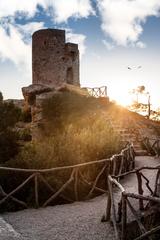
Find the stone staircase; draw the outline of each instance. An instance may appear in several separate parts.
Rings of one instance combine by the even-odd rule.
[[[136,156],[141,156],[148,155],[147,151],[142,148],[142,137],[140,133],[136,127],[133,124],[131,128],[129,124],[128,126],[128,122],[125,121],[120,123],[116,123],[116,119],[113,124],[112,122],[112,125],[117,133],[120,135],[122,143],[125,145],[128,142],[134,143],[133,144]]]
[[[114,118],[110,116],[107,120],[108,120],[115,131],[120,137],[123,146],[124,146],[129,142],[133,143],[136,156],[144,156],[148,155],[147,151],[143,149],[142,143],[143,137],[140,131],[139,127],[137,127],[137,123],[131,117],[126,119],[124,118]]]
[[[143,116],[136,113],[130,111],[125,108],[118,106],[114,105],[108,109],[104,107],[101,112],[101,113],[106,120],[120,136],[123,147],[125,146],[127,142],[129,142],[133,143],[135,152],[137,156],[144,156],[148,155],[148,154],[147,150],[145,150],[142,142],[146,137],[150,139],[160,139],[160,123],[147,119]]]

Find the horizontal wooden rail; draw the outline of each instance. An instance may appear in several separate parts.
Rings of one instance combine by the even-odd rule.
[[[87,166],[97,164],[108,162],[112,161],[111,160],[110,158],[108,159],[103,159],[95,161],[87,162],[88,163],[83,163],[75,165],[70,165],[66,166],[58,167],[47,169],[30,169],[16,168],[4,167],[0,167],[0,170],[9,171],[21,172],[28,173],[47,173],[55,171],[71,169]]]
[[[107,192],[107,187],[104,183],[108,174],[115,174],[113,175],[121,174],[133,168],[134,158],[134,150],[132,144],[128,144],[119,154],[114,154],[111,158],[103,159],[97,161],[93,161],[85,163],[81,163],[76,165],[57,167],[49,169],[24,169],[16,168],[0,167],[0,172],[9,176],[9,174],[14,174],[18,179],[19,174],[23,179],[21,184],[20,182],[19,185],[14,187],[10,192],[4,189],[5,183],[3,187],[0,181],[0,186],[2,191],[0,191],[0,205],[9,200],[18,203],[22,206],[28,207],[27,203],[23,200],[19,200],[17,196],[19,196],[18,192],[25,188],[27,184],[32,184],[33,190],[32,197],[34,200],[34,206],[37,208],[42,206],[44,207],[49,204],[53,204],[54,200],[59,197],[70,202],[77,201],[90,198],[94,196],[94,192],[105,193]],[[66,169],[65,175],[66,180],[60,179],[60,183],[57,189],[55,187],[54,180],[50,181],[50,179],[57,178],[57,174],[65,171]],[[45,189],[51,193],[46,198],[43,192],[43,200],[42,202],[42,196],[40,191],[41,187],[41,184],[43,184],[43,191]],[[92,166],[92,170],[94,165],[95,172],[93,176],[94,176],[94,180],[88,177],[93,174],[90,170]],[[81,197],[81,189],[86,188],[87,190],[85,196]],[[72,192],[71,196],[66,195],[66,191]],[[103,177],[103,184],[100,184],[100,180],[102,181]]]
[[[116,179],[124,177],[131,174],[134,174],[138,171],[145,170],[143,169],[149,170],[153,170],[160,169],[160,165],[158,165],[154,167],[146,166],[145,166],[138,168],[135,169],[125,173],[117,175],[117,176],[112,175],[112,177]]]
[[[146,239],[146,237],[151,240],[150,235],[160,230],[160,226],[151,228],[153,229],[147,230],[146,231],[144,224],[142,224],[140,217],[140,210],[143,210],[143,217],[145,212],[144,201],[148,203],[149,202],[151,207],[152,206],[154,202],[156,204],[160,204],[160,195],[158,191],[159,191],[157,184],[159,184],[160,170],[160,165],[159,165],[155,167],[150,167],[146,166],[115,176],[108,175],[109,194],[106,211],[105,215],[104,215],[102,220],[104,221],[108,221],[112,219],[114,227],[115,232],[115,236],[117,240],[126,240],[127,238],[127,206],[128,206],[132,213],[134,217],[134,218],[138,225],[141,233],[141,236],[140,236],[134,240],[142,239]],[[138,189],[138,193],[133,193],[127,192],[123,186],[118,182],[118,179],[125,176],[129,175],[131,174],[135,174],[137,178]],[[149,180],[145,175],[145,174],[141,172],[144,170],[157,170],[156,182],[152,190],[149,184]],[[113,191],[114,191],[113,186],[113,185],[117,187],[119,190],[121,194],[121,200],[117,206],[118,210],[116,214],[116,203]],[[139,208],[137,210],[134,208],[129,200],[129,198],[133,198],[138,200],[139,204],[138,203]],[[146,181],[145,185],[148,189],[150,191],[151,195],[144,195],[143,184],[142,179]],[[121,230],[119,230],[119,223],[121,223]],[[113,213],[111,216],[111,208]]]

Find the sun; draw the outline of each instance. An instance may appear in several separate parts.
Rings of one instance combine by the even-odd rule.
[[[116,87],[115,86],[113,92],[112,90],[109,96],[111,99],[112,100],[116,101],[119,104],[125,107],[129,105],[133,102],[133,97],[131,93],[130,92],[131,88],[128,87],[130,86],[125,85],[127,86],[125,86],[121,84],[117,84]]]

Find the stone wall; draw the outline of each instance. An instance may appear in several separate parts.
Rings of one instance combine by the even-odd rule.
[[[77,44],[69,43],[65,43],[65,30],[47,29],[43,29],[45,30],[40,30],[35,32],[32,37],[32,58],[33,84],[42,84],[46,86],[54,87],[58,87],[65,83],[79,86],[79,52]]]

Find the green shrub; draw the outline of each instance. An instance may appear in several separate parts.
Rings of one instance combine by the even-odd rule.
[[[47,120],[48,124],[50,123],[49,127],[47,126],[49,129],[50,134],[52,129],[53,130],[55,131],[55,129],[62,130],[66,127],[66,125],[71,123],[76,124],[76,122],[83,118],[83,116],[88,116],[88,114],[92,113],[93,115],[96,111],[98,112],[99,105],[98,100],[92,97],[88,97],[83,95],[80,95],[74,92],[70,92],[64,91],[66,92],[60,92],[56,94],[51,98],[44,100],[44,101],[42,105],[43,112],[42,110],[43,117]]]
[[[20,120],[21,114],[21,109],[15,106],[13,102],[0,102],[0,131],[4,131],[9,128],[14,127],[16,123]]]
[[[17,143],[17,134],[10,130],[6,130],[0,133],[0,163],[3,163],[9,160],[15,156],[18,152],[19,147]]]
[[[2,94],[0,92],[0,164],[5,162],[14,157],[18,152],[19,147],[17,143],[18,137],[18,135],[12,130],[16,123],[17,122],[19,121],[21,114],[21,110],[14,105],[13,102],[5,102],[4,103]]]
[[[31,141],[32,139],[31,133],[30,129],[26,128],[22,128],[24,129],[20,129],[18,132],[18,136],[20,140],[27,141]]]

